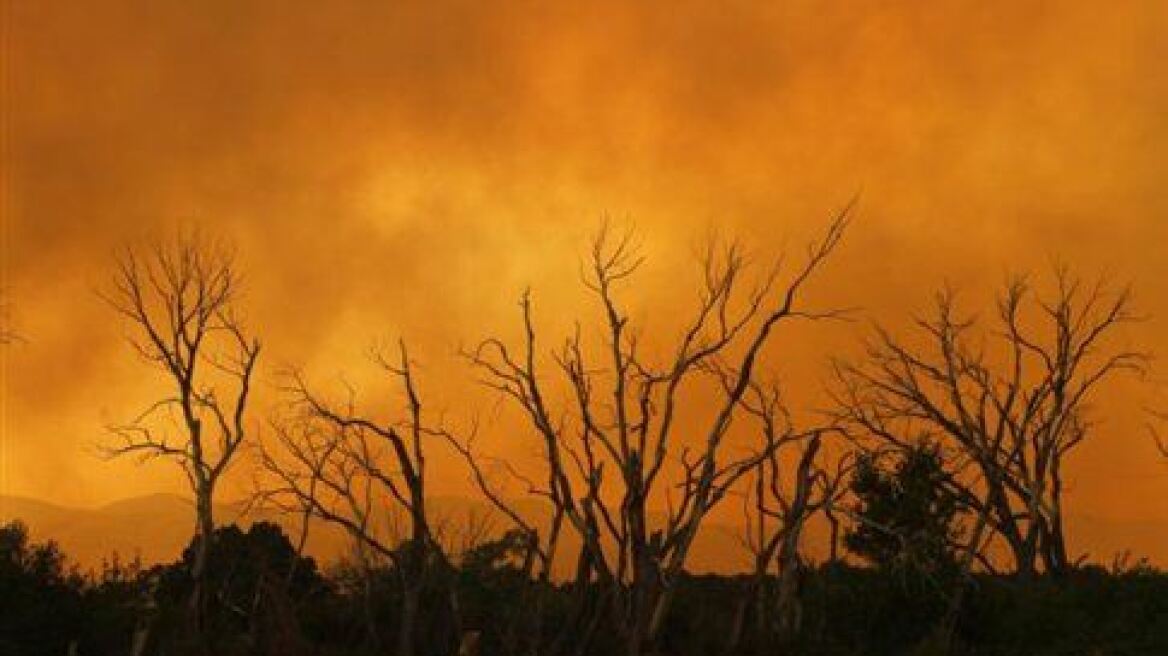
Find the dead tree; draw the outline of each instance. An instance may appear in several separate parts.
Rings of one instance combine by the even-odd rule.
[[[556,492],[555,486],[542,486],[521,474],[505,460],[488,457],[475,451],[476,428],[467,440],[460,440],[447,431],[441,433],[464,461],[479,491],[493,509],[501,515],[523,539],[523,556],[520,568],[524,580],[534,582],[524,591],[528,596],[520,606],[525,612],[510,626],[501,628],[507,653],[526,653],[532,656],[540,653],[543,630],[542,620],[546,591],[550,590],[554,564],[563,530],[566,506]],[[508,477],[521,482],[526,495],[542,499],[546,504],[548,531],[541,532],[534,521],[520,512],[492,476],[492,470],[502,470]],[[566,638],[578,625],[569,621],[561,630],[561,635]],[[581,590],[577,590],[577,602],[580,602]],[[553,653],[563,646],[553,647]],[[577,644],[587,644],[585,640]],[[522,639],[527,643],[520,645]]]
[[[737,653],[746,627],[747,616],[753,613],[756,644],[765,644],[768,637],[774,635],[783,640],[794,638],[800,631],[802,614],[799,581],[803,566],[800,544],[805,527],[815,514],[831,506],[842,495],[841,483],[850,461],[846,456],[829,467],[821,450],[824,436],[836,429],[828,427],[796,432],[791,417],[781,403],[777,387],[768,388],[755,384],[750,395],[742,401],[742,408],[759,421],[769,456],[755,465],[751,478],[751,484],[743,495],[744,531],[742,542],[751,555],[752,570],[736,611],[726,653]],[[772,573],[777,574],[777,585],[772,591],[767,584]],[[794,469],[783,465],[784,457],[794,458]]]
[[[1010,280],[998,298],[995,330],[979,331],[975,319],[960,316],[951,290],[938,293],[933,317],[916,321],[920,333],[907,342],[878,327],[864,363],[838,363],[842,417],[866,436],[892,448],[907,449],[919,434],[940,440],[958,455],[947,483],[950,492],[1008,547],[1016,574],[1030,577],[1041,567],[1054,575],[1070,568],[1063,524],[1063,464],[1066,456],[1091,433],[1087,406],[1093,392],[1119,372],[1142,372],[1148,359],[1144,353],[1110,346],[1107,341],[1118,328],[1134,320],[1128,290],[1111,291],[1101,282],[1086,286],[1065,268],[1056,268],[1054,293],[1049,296],[1034,293],[1024,277]]]
[[[792,320],[836,317],[838,312],[805,310],[802,297],[804,287],[841,241],[850,213],[850,205],[832,221],[823,239],[809,247],[806,259],[781,283],[781,265],[744,293],[745,258],[735,245],[720,249],[711,244],[704,257],[697,308],[663,362],[654,363],[642,347],[642,337],[618,299],[618,289],[635,274],[642,261],[629,236],[615,237],[606,227],[595,239],[586,265],[585,284],[599,302],[604,338],[600,356],[588,352],[579,328],[552,357],[571,393],[563,408],[548,394],[556,377],[543,371],[529,294],[520,303],[524,339],[517,349],[496,338],[486,339],[467,354],[485,383],[513,401],[528,419],[541,451],[540,488],[583,544],[578,574],[579,584],[594,584],[606,594],[605,608],[631,656],[652,649],[663,627],[689,551],[705,517],[741,478],[770,455],[765,446],[731,457],[726,439],[741,400],[751,386],[762,351],[777,327]],[[712,411],[704,427],[678,424],[679,394],[684,390],[712,392]],[[709,363],[723,359],[731,363],[723,368],[732,374],[724,384],[709,381]],[[667,505],[666,518],[655,523],[648,512],[653,503]]]
[[[130,456],[143,461],[166,459],[178,464],[187,478],[195,500],[197,549],[191,575],[194,582],[190,610],[193,627],[201,635],[206,609],[206,566],[214,531],[214,502],[217,485],[247,437],[245,420],[254,369],[261,348],[258,340],[248,336],[233,308],[239,284],[232,253],[221,245],[194,237],[184,237],[172,243],[158,243],[143,255],[128,248],[119,254],[111,288],[102,294],[111,307],[131,323],[130,343],[139,355],[165,376],[169,391],[127,424],[111,426],[112,441],[102,448],[109,457]]]
[[[422,595],[425,586],[448,574],[449,563],[428,516],[426,501],[426,442],[440,430],[426,424],[405,344],[400,342],[396,361],[377,355],[377,364],[400,384],[405,400],[405,418],[380,419],[357,412],[353,389],[347,401],[337,405],[311,389],[300,372],[291,373],[288,389],[294,414],[274,423],[275,443],[261,445],[260,460],[263,478],[260,493],[265,501],[287,511],[306,514],[342,528],[355,542],[360,554],[392,564],[402,596],[397,623],[395,654],[411,656],[417,651]],[[405,534],[395,528],[404,519]]]

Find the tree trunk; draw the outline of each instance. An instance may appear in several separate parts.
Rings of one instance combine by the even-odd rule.
[[[610,607],[615,605],[610,591],[600,590],[594,590],[593,598],[594,602],[591,612],[587,614],[582,633],[577,638],[576,645],[572,652],[574,656],[583,656],[589,652],[592,641]]]
[[[377,619],[374,607],[373,590],[373,571],[365,557],[362,554],[363,573],[362,594],[362,602],[364,617],[366,646],[372,651],[381,651],[381,637],[377,627]]]
[[[1067,552],[1064,529],[1062,521],[1061,502],[1062,485],[1059,460],[1056,458],[1052,464],[1051,504],[1052,508],[1051,516],[1046,523],[1045,545],[1044,552],[1045,565],[1048,572],[1056,576],[1064,573],[1069,569],[1070,564]]]
[[[840,525],[839,519],[831,509],[830,503],[824,509],[824,513],[829,525],[829,557],[828,562],[835,564],[839,561]]]
[[[666,586],[658,595],[655,602],[652,607],[652,613],[645,633],[646,641],[650,644],[655,644],[664,628],[664,624],[672,605],[673,598],[676,591],[676,584]]]
[[[802,620],[801,579],[802,575],[801,566],[797,558],[783,559],[779,575],[778,594],[776,611],[780,641],[785,643],[794,640],[802,630]]]
[[[403,598],[399,616],[399,627],[395,652],[396,656],[413,656],[415,648],[414,638],[420,604],[421,586],[415,582],[407,582],[403,591]]]
[[[729,635],[726,642],[725,651],[726,656],[732,656],[738,653],[741,646],[742,636],[744,632],[748,612],[754,592],[753,581],[744,586],[736,605]]]
[[[206,624],[208,587],[207,583],[208,565],[214,532],[214,526],[211,488],[202,484],[196,493],[197,535],[194,561],[191,573],[193,586],[188,608],[190,625],[200,643],[204,643]]]
[[[938,630],[938,640],[942,655],[952,653],[958,623],[964,603],[966,591],[970,584],[972,568],[976,557],[981,547],[985,531],[989,528],[987,511],[979,513],[978,520],[969,544],[959,563],[959,569],[957,587],[952,594],[945,616]]]

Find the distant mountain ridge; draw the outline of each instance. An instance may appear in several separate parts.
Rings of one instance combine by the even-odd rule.
[[[73,508],[27,497],[0,495],[0,522],[18,519],[28,525],[35,540],[54,539],[71,559],[85,569],[96,567],[116,553],[123,561],[138,557],[146,564],[176,561],[194,531],[193,503],[178,495],[161,493],[128,498],[90,509]],[[1090,561],[1109,564],[1118,553],[1129,552],[1131,562],[1145,556],[1160,564],[1168,562],[1168,522],[1119,520],[1086,516],[1070,516],[1067,520],[1072,550],[1074,554],[1087,553]],[[696,572],[740,570],[748,560],[736,536],[737,525],[712,522],[705,525],[691,552],[689,568]],[[495,514],[484,502],[463,497],[443,496],[430,499],[430,509],[440,525],[442,517],[454,528],[471,513],[481,517]],[[283,516],[263,509],[243,515],[243,503],[226,503],[215,506],[217,521],[222,524],[237,522],[247,525],[256,521],[274,521],[292,536],[299,530],[299,518]],[[332,562],[348,552],[347,538],[335,527],[314,524],[306,550],[321,561]],[[822,527],[812,526],[808,532],[807,550],[814,558],[823,559],[826,541]],[[540,526],[540,503],[522,499],[517,505],[518,511]],[[560,550],[565,559],[556,569],[571,567],[567,560],[580,543],[571,539],[570,532]],[[496,515],[492,524],[496,533],[509,527],[506,521]]]
[[[29,527],[35,540],[55,540],[69,557],[85,569],[96,567],[116,553],[122,561],[137,557],[147,564],[175,561],[189,541],[194,529],[193,503],[178,495],[160,493],[124,499],[92,509],[73,508],[25,497],[0,495],[0,521],[21,520]],[[746,562],[745,553],[733,535],[734,527],[710,522],[702,531],[691,552],[691,566],[697,571],[735,569]],[[439,530],[457,531],[469,515],[488,518],[494,535],[510,527],[508,522],[484,502],[463,497],[439,496],[429,499],[429,509]],[[291,536],[299,532],[299,517],[284,516],[267,510],[253,510],[245,515],[243,503],[216,504],[216,522],[222,524],[236,522],[247,525],[257,521],[274,521]],[[338,528],[317,522],[311,528],[307,552],[325,562],[336,560],[348,552],[348,539]],[[570,559],[580,546],[569,532],[564,533],[557,568],[567,572],[572,566]],[[543,506],[538,501],[518,500],[515,508],[539,528],[543,523]]]
[[[190,501],[177,495],[160,493],[125,499],[92,509],[68,507],[25,497],[0,496],[0,521],[19,519],[28,525],[35,539],[54,539],[68,556],[84,567],[94,566],[116,553],[123,560],[139,557],[146,563],[164,562],[176,559],[192,534],[194,525],[193,506]],[[229,511],[229,506],[219,512]]]

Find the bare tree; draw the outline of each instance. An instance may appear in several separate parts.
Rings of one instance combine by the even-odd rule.
[[[508,626],[500,629],[506,653],[520,653],[521,650],[533,656],[540,652],[543,633],[542,619],[546,597],[553,576],[553,567],[563,531],[566,507],[552,486],[543,487],[526,477],[504,459],[492,458],[475,451],[475,443],[478,433],[477,425],[466,440],[460,440],[448,431],[441,434],[461,457],[472,475],[473,481],[485,499],[512,527],[511,532],[522,537],[523,553],[520,571],[524,579],[535,583],[524,590],[527,597],[520,606],[525,611]],[[538,528],[536,522],[519,510],[516,504],[508,497],[492,475],[492,471],[502,469],[508,477],[522,482],[525,493],[545,502],[548,530],[542,533]],[[565,639],[580,627],[572,620],[561,627],[560,636]],[[583,590],[578,588],[576,597],[578,607]],[[580,640],[577,645],[582,650],[588,640]],[[553,654],[562,648],[561,644],[552,648]],[[519,645],[524,638],[527,644]]]
[[[894,448],[908,449],[919,434],[944,441],[956,455],[947,485],[951,493],[980,519],[970,548],[980,548],[983,526],[1007,544],[1016,572],[1026,577],[1037,572],[1040,562],[1047,572],[1060,573],[1070,567],[1063,525],[1063,465],[1065,457],[1091,433],[1087,407],[1093,392],[1119,372],[1143,372],[1147,355],[1107,344],[1115,329],[1136,319],[1130,310],[1130,292],[1109,290],[1102,281],[1088,286],[1061,266],[1054,271],[1054,292],[1048,296],[1034,293],[1024,277],[1010,280],[998,298],[996,330],[978,332],[976,320],[960,316],[951,290],[938,293],[933,317],[916,321],[919,333],[913,346],[879,327],[865,363],[836,365],[842,389],[838,398],[843,417],[864,434]]]
[[[741,401],[743,409],[758,419],[769,456],[758,462],[751,474],[751,484],[742,496],[744,520],[742,542],[752,557],[752,570],[736,611],[726,653],[738,653],[748,615],[753,611],[756,644],[765,644],[768,636],[777,635],[781,641],[796,637],[801,628],[802,608],[799,585],[803,562],[800,546],[803,533],[810,519],[836,502],[843,495],[841,483],[851,459],[842,456],[829,468],[821,451],[824,435],[837,429],[831,426],[798,432],[789,413],[782,404],[777,385],[768,388],[753,383],[750,394]],[[782,460],[789,452],[796,462],[792,471],[783,466]],[[772,573],[777,573],[777,586],[772,590],[767,584]]]
[[[542,473],[534,490],[546,498],[583,543],[577,578],[580,585],[594,580],[606,593],[606,607],[630,654],[641,654],[656,642],[673,601],[677,580],[704,519],[742,477],[771,455],[767,445],[732,457],[726,442],[733,419],[754,378],[757,363],[775,328],[791,320],[836,317],[839,312],[805,310],[802,300],[803,288],[841,241],[850,213],[850,205],[832,221],[823,239],[808,248],[806,260],[780,285],[782,266],[777,266],[750,290],[742,292],[745,258],[735,245],[721,249],[711,243],[702,261],[702,284],[696,309],[665,361],[654,365],[641,349],[642,337],[617,299],[619,287],[633,276],[643,261],[629,235],[615,236],[606,227],[596,236],[586,265],[585,284],[599,301],[605,337],[602,357],[590,360],[579,328],[553,355],[556,367],[572,392],[564,408],[553,408],[549,390],[554,378],[543,372],[529,294],[520,303],[524,339],[518,350],[497,338],[486,339],[467,354],[486,384],[513,401],[527,418],[541,450]],[[702,384],[714,393],[710,422],[691,440],[677,434],[700,430],[677,422],[680,391]],[[710,384],[710,364],[724,359],[733,365],[719,365],[729,378]],[[655,524],[648,511],[653,500],[669,507],[664,520]],[[661,475],[669,465],[680,475],[675,485]]]
[[[342,527],[355,541],[360,553],[392,564],[402,595],[395,650],[399,656],[411,656],[416,652],[422,589],[435,575],[444,576],[450,567],[426,507],[426,443],[429,438],[446,432],[423,422],[423,407],[416,388],[406,345],[401,341],[395,361],[376,355],[378,365],[399,383],[405,398],[405,419],[379,419],[358,413],[352,388],[347,402],[336,405],[310,388],[300,372],[293,372],[288,388],[296,414],[289,420],[274,423],[275,443],[261,445],[260,460],[264,476],[261,493],[265,499],[283,509],[303,513]],[[403,518],[406,525],[405,535],[397,526]]]
[[[129,341],[137,353],[167,378],[169,391],[127,424],[111,426],[112,440],[103,449],[110,457],[129,456],[145,461],[162,458],[178,464],[187,478],[195,500],[197,548],[192,574],[194,584],[190,607],[194,629],[201,633],[204,625],[207,559],[214,533],[214,501],[218,483],[247,437],[245,420],[254,369],[260,350],[259,341],[247,335],[233,307],[239,284],[232,253],[222,245],[195,237],[183,237],[171,243],[158,243],[141,255],[128,247],[118,255],[111,289],[101,295],[132,326]]]

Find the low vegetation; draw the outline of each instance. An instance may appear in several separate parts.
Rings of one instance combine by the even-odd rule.
[[[186,627],[195,544],[177,562],[149,567],[112,560],[96,572],[77,573],[53,543],[35,544],[18,522],[0,529],[0,653],[21,656],[73,654],[188,654],[204,649],[217,655],[354,656],[394,653],[400,597],[396,567],[365,569],[343,564],[323,573],[311,559],[298,557],[290,541],[273,524],[257,523],[245,531],[233,525],[217,529],[211,562],[205,647],[193,645]],[[800,575],[801,630],[781,644],[776,625],[752,617],[734,652],[726,650],[739,599],[752,582],[748,576],[681,576],[675,607],[662,633],[657,653],[693,656],[713,654],[940,654],[935,629],[944,623],[952,590],[945,576],[837,562],[806,568]],[[1022,583],[1016,577],[979,574],[972,578],[948,653],[985,655],[1162,654],[1168,647],[1168,575],[1139,563],[1123,568],[1083,567],[1060,577]],[[546,584],[524,577],[521,566],[522,544],[513,533],[477,546],[462,558],[450,581],[436,582],[423,591],[416,654],[446,656],[476,643],[480,654],[619,654],[619,635],[605,618],[587,639],[573,624],[578,594],[569,584]],[[529,603],[537,595],[546,614],[538,634],[533,636]],[[453,588],[459,601],[459,617],[451,617],[446,596]],[[763,582],[765,594],[777,594],[778,581],[770,575]]]

